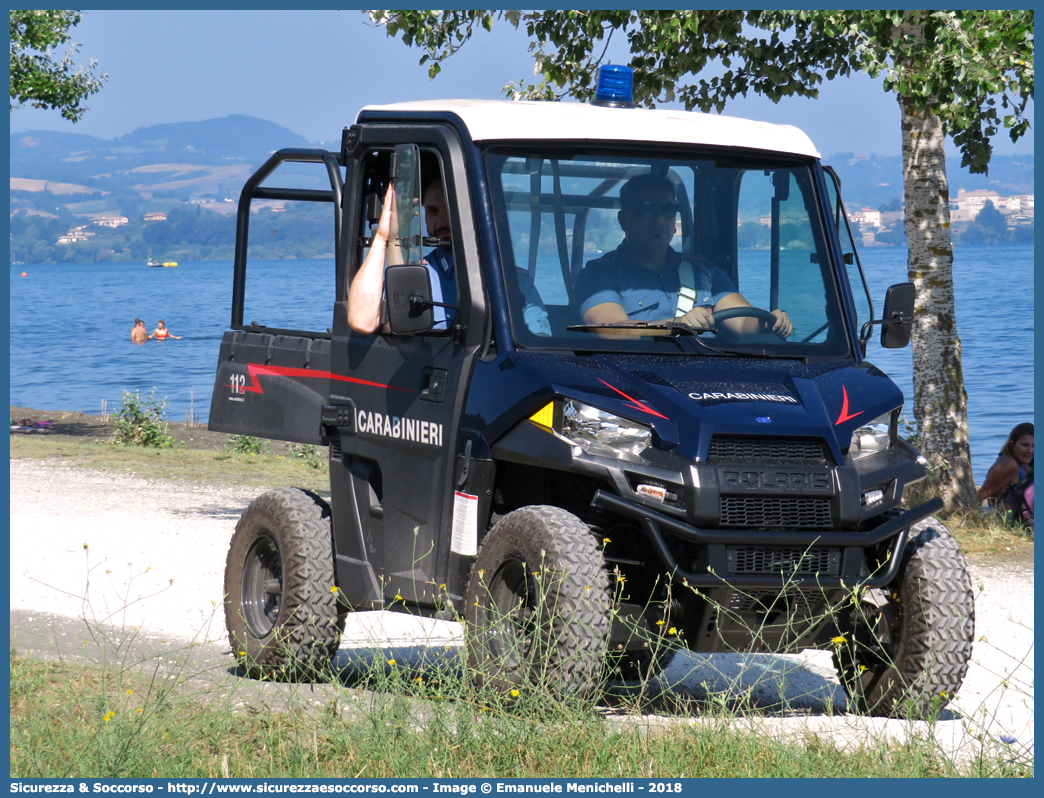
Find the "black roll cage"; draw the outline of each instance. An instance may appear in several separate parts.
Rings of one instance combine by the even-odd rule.
[[[248,237],[251,204],[254,199],[270,199],[311,202],[328,202],[334,204],[335,244],[335,264],[341,264],[341,208],[344,183],[340,169],[345,165],[336,153],[320,149],[285,148],[277,151],[248,179],[241,193],[237,211],[237,228],[234,264],[231,328],[237,330],[253,329],[243,324]],[[324,190],[266,187],[261,185],[280,165],[287,162],[308,163],[321,163],[326,166],[331,186],[329,191]],[[268,332],[283,332],[269,329]]]

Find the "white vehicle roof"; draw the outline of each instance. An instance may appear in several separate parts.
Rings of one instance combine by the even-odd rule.
[[[412,102],[365,107],[360,114],[385,114],[450,113],[460,118],[474,141],[521,140],[586,140],[652,142],[708,145],[745,148],[820,157],[808,136],[796,127],[766,123],[719,115],[673,110],[655,110],[612,108],[572,102],[551,102],[463,100],[441,100]]]

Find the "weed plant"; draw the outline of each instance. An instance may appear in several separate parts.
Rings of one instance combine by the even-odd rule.
[[[225,446],[227,450],[235,453],[249,455],[258,455],[265,454],[268,450],[268,446],[265,440],[255,437],[244,435],[236,435],[234,434],[229,436]]]
[[[298,460],[309,468],[317,470],[324,468],[327,464],[326,456],[325,452],[315,445],[294,443],[287,443],[287,448],[293,458]]]
[[[173,439],[168,433],[168,425],[164,418],[167,399],[160,401],[155,398],[155,388],[145,397],[138,391],[132,392],[124,391],[120,407],[111,415],[115,428],[111,441],[115,444],[133,445],[157,448],[168,448],[174,445]]]

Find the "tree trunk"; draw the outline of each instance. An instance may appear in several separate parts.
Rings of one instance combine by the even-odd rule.
[[[900,95],[905,206],[905,231],[909,248],[908,275],[917,288],[913,330],[913,411],[917,424],[920,451],[929,461],[930,475],[948,508],[977,505],[971,463],[967,417],[967,395],[964,387],[960,342],[957,333],[953,286],[948,184],[945,166],[945,138],[941,120],[929,111],[920,112]]]

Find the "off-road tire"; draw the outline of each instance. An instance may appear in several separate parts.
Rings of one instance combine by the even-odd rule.
[[[254,499],[240,518],[230,544],[225,571],[225,601],[226,623],[233,654],[249,675],[255,678],[320,679],[338,649],[344,624],[335,593],[330,509],[317,495],[295,488],[280,488],[266,492]]]
[[[974,640],[974,600],[972,584],[963,555],[949,532],[934,518],[914,524],[897,579],[886,588],[887,603],[883,609],[865,605],[850,613],[843,643],[834,648],[834,663],[841,681],[860,711],[874,716],[931,718],[943,709],[961,685],[966,674]],[[887,628],[886,635],[875,632]]]
[[[609,632],[609,607],[604,559],[597,541],[582,520],[564,510],[546,505],[521,508],[499,519],[483,541],[470,575],[466,598],[465,625],[469,669],[476,685],[506,693],[530,687],[547,691],[559,697],[594,698]]]

